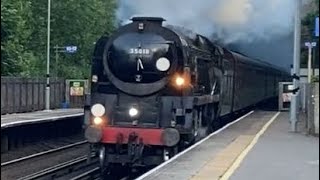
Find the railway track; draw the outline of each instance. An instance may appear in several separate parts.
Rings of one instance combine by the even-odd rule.
[[[4,179],[30,180],[39,179],[50,179],[63,180],[67,179],[78,180],[101,180],[105,179],[116,180],[127,180],[132,179],[125,173],[116,173],[111,175],[107,175],[104,178],[100,177],[100,170],[99,166],[98,159],[94,154],[91,154],[90,163],[88,160],[88,154],[84,154],[88,151],[76,152],[73,154],[82,154],[82,156],[78,156],[74,158],[58,163],[54,163],[49,166],[43,166],[30,171],[19,174],[18,171],[24,171],[25,168],[34,166],[32,164],[36,165],[45,163],[42,161],[51,161],[51,159],[55,159],[56,161],[60,161],[61,157],[56,156],[63,156],[63,154],[69,154],[78,149],[87,149],[83,146],[87,146],[87,141],[81,141],[61,147],[19,158],[2,163],[1,162],[2,173],[1,177]]]
[[[88,141],[80,141],[68,145],[34,154],[1,163],[1,178],[9,180],[12,179],[24,180],[45,179],[50,179],[63,180],[67,179],[78,180],[101,180],[105,179],[114,180],[126,180],[133,179],[126,173],[118,172],[114,174],[107,175],[104,178],[100,177],[100,170],[99,166],[98,159],[95,155],[91,154],[90,162],[88,164],[88,157],[87,150]],[[73,158],[67,158],[65,157],[71,154],[76,157]],[[53,161],[60,162],[58,163],[49,163]],[[25,170],[29,168],[32,170]],[[80,151],[80,149],[84,149]]]
[[[92,177],[96,175],[94,174],[99,174],[100,169],[99,167],[95,167],[95,168],[89,170],[74,177],[69,180],[81,180],[89,178],[93,178]],[[94,180],[99,180],[102,178],[100,177],[99,177]]]
[[[94,167],[77,175],[67,179],[74,180],[133,180],[143,174],[143,172],[131,172],[127,170],[129,169],[124,169],[112,172],[109,174],[104,175],[104,177],[101,177],[100,174],[100,168],[98,167]]]
[[[71,148],[88,143],[86,140],[84,141],[82,141],[71,144],[57,148],[46,151],[45,151],[38,153],[27,156],[20,158],[19,158],[2,163],[1,164],[1,168],[6,166],[10,165],[24,161],[33,159],[34,158],[50,154],[55,153]]]
[[[86,164],[88,153],[89,144],[85,141],[79,141],[79,142],[71,144],[58,148],[45,151],[28,156],[1,163],[1,179],[11,180],[16,179],[44,179],[41,177],[49,177],[51,173],[54,177],[62,173],[59,172],[63,172],[63,169],[67,169],[70,173],[74,169],[79,169],[78,166],[83,167],[90,167],[90,164]]]
[[[23,180],[44,179],[70,179],[67,177],[79,171],[82,171],[86,169],[94,167],[98,165],[98,160],[92,155],[93,160],[89,163],[87,163],[88,157],[86,156],[79,157],[66,162],[61,163],[56,165],[28,175],[20,178],[17,180]],[[99,171],[91,171],[93,172],[88,172],[85,174],[81,176],[72,179],[79,179],[90,178],[97,175]]]

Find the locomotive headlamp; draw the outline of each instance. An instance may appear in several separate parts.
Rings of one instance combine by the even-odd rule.
[[[156,62],[156,68],[160,71],[165,71],[169,70],[170,66],[170,62],[167,58],[163,57],[159,58]]]
[[[104,120],[100,117],[96,117],[93,119],[93,123],[96,125],[100,125],[103,121]]]
[[[129,114],[132,118],[133,117],[137,116],[139,112],[136,108],[133,107],[129,109]]]
[[[179,86],[183,86],[185,82],[185,79],[183,77],[177,76],[175,80],[176,85]]]
[[[91,111],[92,115],[93,115],[97,117],[103,116],[105,113],[105,107],[101,104],[96,104],[92,106]]]

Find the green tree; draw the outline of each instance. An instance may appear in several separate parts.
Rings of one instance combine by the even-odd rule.
[[[51,11],[51,72],[56,73],[58,70],[59,76],[69,78],[84,78],[88,76],[90,68],[89,63],[91,59],[94,43],[102,34],[108,34],[113,31],[114,27],[116,0],[89,0],[52,0]],[[44,76],[46,71],[46,54],[47,32],[47,1],[15,0],[3,0],[1,4],[1,32],[2,36],[1,41],[1,75]],[[78,52],[72,55],[63,53],[59,53],[59,66],[54,63],[55,56],[53,48],[56,45],[62,46],[69,45],[74,45],[78,46]]]
[[[315,37],[314,38],[315,26],[315,17],[319,16],[319,0],[314,0],[313,4],[312,2],[312,7],[313,7],[311,11],[307,13],[307,14],[302,20],[302,37],[301,41],[302,43],[308,41],[313,41],[317,42],[317,46],[319,46],[319,39]],[[308,50],[306,47],[302,46],[301,55],[301,67],[307,67],[308,51]],[[319,59],[319,52],[318,48],[314,48],[314,58],[315,60]],[[319,61],[315,61],[315,66],[318,67],[319,67]]]
[[[114,13],[116,4],[115,1],[93,0],[89,1],[85,0],[72,0],[68,1],[60,0],[61,3],[56,3],[53,7],[53,12],[59,12],[57,13],[53,13],[52,34],[52,45],[57,45],[61,46],[66,45],[74,45],[78,46],[78,52],[75,54],[61,54],[57,67],[60,74],[74,78],[88,76],[90,71],[90,63],[95,41],[103,34],[112,32],[114,27]]]
[[[2,0],[1,3],[1,75],[23,75],[23,67],[29,66],[29,62],[33,60],[33,55],[28,49],[26,45],[30,36],[31,32],[31,28],[29,22],[31,16],[30,5],[30,1],[20,0],[12,1],[6,0]]]

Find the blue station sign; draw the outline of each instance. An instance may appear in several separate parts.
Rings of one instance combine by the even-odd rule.
[[[65,49],[66,52],[69,53],[75,53],[77,50],[77,46],[66,46]]]

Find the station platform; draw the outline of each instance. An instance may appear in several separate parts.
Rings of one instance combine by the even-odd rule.
[[[249,113],[210,135],[204,139],[162,164],[136,179],[137,180],[160,180],[164,179],[169,180],[227,180],[225,179],[237,180],[315,180],[319,179],[319,137],[309,136],[304,133],[305,128],[303,121],[299,122],[299,128],[298,132],[290,132],[289,112],[263,111],[256,110]]]
[[[11,127],[23,125],[37,123],[41,123],[49,121],[54,121],[72,117],[76,117],[81,116],[85,113],[83,109],[54,109],[56,110],[52,110],[46,111],[47,110],[42,111],[38,111],[25,113],[21,113],[11,114],[1,115],[1,129],[3,129]]]

